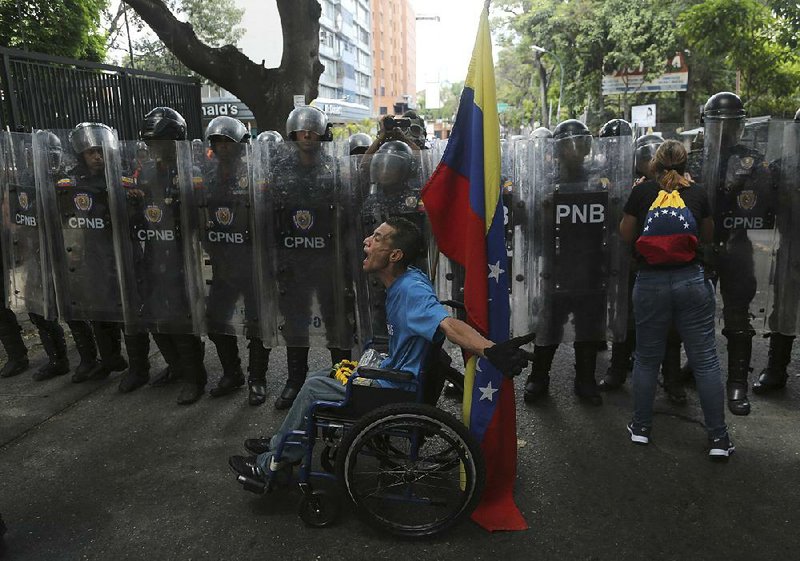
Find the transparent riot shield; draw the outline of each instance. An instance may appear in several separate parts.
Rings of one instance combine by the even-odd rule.
[[[779,175],[776,224],[777,238],[773,255],[771,283],[771,292],[767,316],[767,327],[769,331],[791,336],[800,336],[800,138],[800,120],[786,123],[783,133],[781,157],[772,168]]]
[[[34,168],[33,143],[32,134],[4,133],[0,134],[0,163],[2,167],[2,181],[0,185],[3,215],[2,220],[2,241],[5,270],[6,293],[9,307],[17,313],[29,312],[51,319],[57,317],[43,221]],[[48,145],[51,165],[57,167],[61,160],[61,146],[52,140]]]
[[[118,272],[114,247],[109,184],[114,183],[106,176],[105,161],[116,149],[116,140],[112,134],[97,138],[95,145],[81,151],[86,146],[74,137],[71,142],[70,130],[42,131],[34,136],[34,161],[37,177],[41,179],[39,190],[59,317],[63,320],[122,321],[123,315]],[[54,142],[53,137],[57,138],[62,148],[62,159],[60,166],[54,166],[50,156],[49,145]]]
[[[627,282],[629,251],[620,241],[617,232],[625,197],[632,183],[632,144],[626,136],[592,140],[588,137],[573,137],[557,141],[549,139],[533,141],[529,149],[528,172],[533,169],[531,184],[521,180],[515,213],[515,240],[521,244],[513,250],[527,252],[525,256],[518,257],[519,267],[514,285],[514,324],[516,332],[536,331],[536,344],[545,345],[576,341],[624,340],[627,314]]]
[[[190,222],[185,235],[196,237],[193,246],[202,248],[202,257],[199,270],[204,307],[202,330],[207,333],[237,335],[260,339],[258,292],[256,288],[256,261],[264,255],[254,253],[254,245],[251,207],[253,202],[253,181],[251,171],[251,145],[231,142],[222,142],[216,145],[196,141],[178,143],[177,155],[181,171],[179,175],[183,201]]]
[[[356,222],[359,226],[351,241],[352,252],[355,256],[356,269],[353,273],[356,285],[359,333],[359,340],[363,342],[388,339],[387,325],[384,305],[386,293],[385,288],[376,277],[362,273],[359,266],[363,260],[363,241],[382,223],[391,217],[402,217],[414,223],[423,234],[425,252],[412,264],[433,278],[437,265],[438,254],[421,198],[421,191],[434,168],[434,156],[429,150],[422,150],[403,156],[378,152],[370,156],[350,158],[350,173],[354,180],[354,208],[359,210]]]
[[[107,166],[111,184],[117,251],[122,278],[126,330],[130,332],[149,331],[160,333],[186,334],[202,332],[202,300],[199,287],[199,248],[189,226],[189,205],[183,205],[184,194],[181,190],[181,179],[191,183],[191,178],[181,177],[182,171],[178,165],[178,143],[171,141],[153,141],[146,144],[147,156],[141,154],[141,142],[123,141]]]
[[[765,320],[769,301],[769,274],[772,260],[778,199],[778,176],[775,167],[761,150],[743,144],[745,128],[742,119],[716,119],[706,118],[702,178],[708,194],[715,224],[713,262],[709,264],[719,285],[718,295],[722,303],[716,308],[722,316],[726,330],[731,333],[746,333],[766,328]],[[767,144],[782,142],[782,135],[772,126],[766,142],[758,145],[772,153],[777,152]]]
[[[266,196],[263,202],[259,194],[260,213],[266,213],[255,222],[257,237],[264,236],[267,242],[266,253],[271,259],[271,274],[263,275],[275,279],[275,313],[268,317],[262,316],[262,330],[266,333],[276,331],[279,345],[304,347],[313,346],[346,349],[354,347],[355,323],[349,245],[354,218],[350,206],[350,185],[344,184],[339,164],[346,156],[345,144],[322,142],[310,144],[301,142],[271,145],[261,149],[256,182],[266,181]]]

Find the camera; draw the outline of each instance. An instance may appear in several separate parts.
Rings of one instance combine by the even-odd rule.
[[[410,118],[398,118],[390,117],[383,120],[385,132],[388,132],[396,128],[403,130],[407,129],[411,126],[411,122]]]

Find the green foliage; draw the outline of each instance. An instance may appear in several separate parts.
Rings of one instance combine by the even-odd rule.
[[[707,0],[682,14],[679,19],[682,34],[688,47],[695,52],[695,56],[719,61],[723,67],[733,73],[738,71],[741,78],[742,96],[750,110],[768,111],[773,104],[768,102],[797,91],[800,86],[800,75],[797,71],[799,59],[796,50],[781,40],[791,40],[790,23],[770,10],[765,4],[757,0]]]
[[[54,55],[98,62],[102,62],[105,57],[105,34],[100,28],[101,14],[107,4],[107,0],[1,0],[0,5],[0,45]]]
[[[346,140],[353,134],[361,132],[366,133],[373,137],[374,137],[376,133],[377,125],[375,121],[370,119],[365,119],[357,123],[349,123],[334,126],[332,130],[334,141]]]
[[[800,69],[797,46],[800,41],[800,4],[795,0],[622,0],[493,0],[492,5],[492,23],[495,41],[503,48],[496,57],[498,101],[508,103],[511,109],[502,117],[511,128],[543,121],[558,101],[560,76],[556,56],[563,64],[565,76],[561,115],[553,116],[553,121],[586,115],[589,126],[594,129],[611,117],[627,117],[630,105],[657,102],[661,122],[693,120],[698,106],[711,94],[724,89],[735,90],[737,69],[741,74],[742,94],[752,114],[788,114],[787,107],[798,104]],[[644,70],[646,80],[663,72],[665,61],[677,51],[689,50],[690,93],[630,93],[624,96],[601,96],[602,75],[625,68]],[[545,48],[547,53],[534,52],[533,45]]]
[[[235,0],[169,0],[164,3],[176,14],[181,14],[191,25],[198,38],[209,46],[218,47],[229,44],[236,45],[246,31],[240,25],[245,10],[237,7]],[[134,30],[143,36],[133,41],[134,66],[138,69],[177,75],[193,75],[153,33],[149,33],[149,27],[128,5],[122,5],[120,9],[127,9],[130,23]],[[130,56],[127,52],[127,44],[122,42],[122,38],[119,32],[124,24],[122,18],[118,18],[115,27],[115,48],[126,49],[122,64],[126,66],[131,66]]]

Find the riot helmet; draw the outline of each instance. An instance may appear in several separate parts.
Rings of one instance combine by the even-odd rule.
[[[372,157],[370,164],[370,178],[372,183],[384,185],[393,185],[403,183],[409,179],[414,170],[414,158],[412,149],[405,142],[394,140],[384,143]]]
[[[555,155],[561,164],[568,167],[580,165],[583,161],[591,152],[592,138],[588,128],[585,124],[575,119],[569,119],[558,124],[553,131],[553,138],[555,142]]]
[[[321,140],[324,138],[328,130],[328,118],[326,114],[318,108],[313,106],[306,105],[295,108],[291,111],[287,119],[286,126],[286,131],[290,140],[295,141],[297,131],[308,131],[318,134]]]
[[[739,95],[729,92],[720,92],[710,96],[703,109],[703,121],[707,131],[710,124],[717,123],[720,128],[717,133],[722,146],[732,146],[738,143],[744,129],[746,113]]]
[[[146,114],[142,122],[139,134],[140,138],[145,141],[150,140],[166,140],[177,141],[186,139],[187,129],[186,121],[178,112],[171,108],[167,107],[156,107]]]
[[[743,119],[746,115],[742,102],[739,96],[730,92],[719,92],[710,97],[704,106],[703,111],[703,115],[705,119],[714,119],[718,120],[735,119]]]
[[[89,149],[107,146],[115,147],[117,142],[112,128],[102,123],[85,122],[77,125],[69,134],[69,141],[75,153],[80,154]]]
[[[349,155],[360,155],[365,153],[372,143],[372,139],[368,134],[361,132],[355,133],[349,137]]]
[[[228,116],[218,116],[211,120],[208,125],[205,132],[205,137],[207,141],[211,141],[214,136],[227,138],[236,143],[246,143],[249,139],[249,134],[246,126],[238,119]]]
[[[628,122],[622,119],[611,119],[602,126],[599,131],[598,136],[600,138],[627,136],[632,136],[632,127]]]
[[[553,134],[548,128],[544,127],[539,127],[535,129],[530,133],[530,139],[549,139],[553,138]]]
[[[260,142],[269,142],[282,143],[284,140],[282,136],[279,132],[272,130],[262,131],[257,137],[256,140]]]
[[[655,155],[656,150],[665,141],[661,136],[653,134],[647,134],[638,138],[635,143],[634,163],[636,175],[649,177],[650,173],[650,163]]]

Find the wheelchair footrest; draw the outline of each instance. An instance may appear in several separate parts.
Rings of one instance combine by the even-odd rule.
[[[268,489],[268,485],[266,482],[247,477],[243,475],[239,475],[236,480],[242,485],[244,490],[257,494],[265,494]]]

